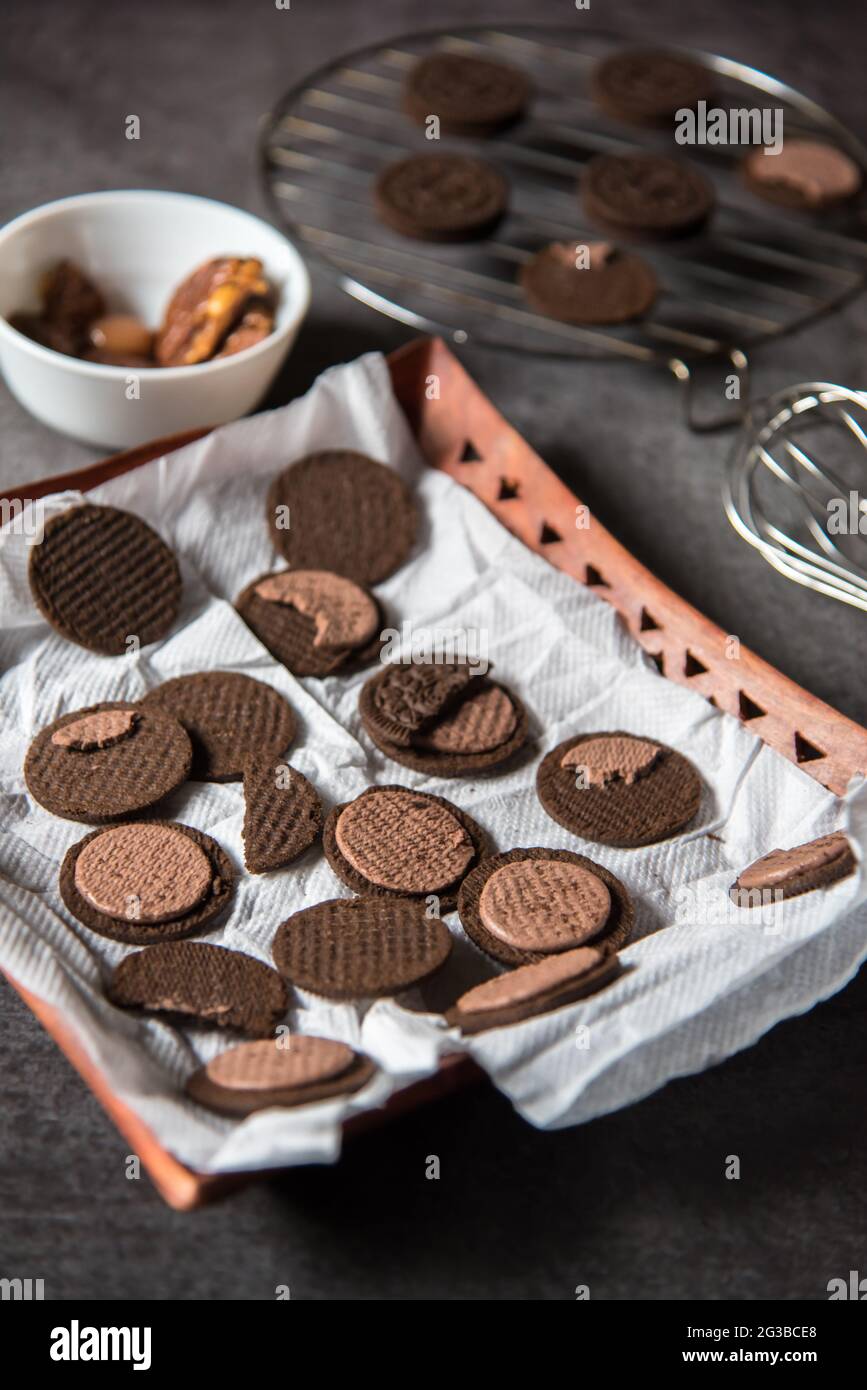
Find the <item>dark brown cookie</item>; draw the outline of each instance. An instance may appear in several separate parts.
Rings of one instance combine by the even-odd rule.
[[[601,109],[614,118],[644,125],[670,124],[680,109],[694,109],[700,100],[712,97],[712,73],[688,58],[672,52],[636,49],[615,53],[597,65],[591,77],[591,95]]]
[[[276,967],[290,983],[303,990],[334,999],[358,999],[391,995],[414,986],[440,968],[451,953],[452,940],[448,929],[438,917],[429,916],[423,903],[411,898],[392,896],[387,898],[366,896],[352,899],[332,899],[296,913],[279,926],[272,946]]]
[[[538,767],[536,783],[537,795],[545,811],[563,827],[582,838],[609,846],[634,847],[662,841],[682,831],[698,814],[701,797],[701,778],[686,757],[660,743],[618,731],[571,736],[547,754]],[[593,762],[585,762],[585,746],[592,741]]]
[[[142,708],[162,710],[177,719],[189,734],[193,748],[193,779],[210,781],[233,781],[242,777],[245,764],[251,756],[285,752],[296,736],[297,722],[289,703],[273,687],[243,674],[224,671],[210,671],[173,678],[150,691],[141,702]]]
[[[821,212],[846,202],[856,196],[862,186],[863,174],[857,163],[841,150],[824,142],[811,140],[792,139],[785,141],[778,153],[766,152],[764,148],[751,150],[742,160],[741,170],[750,191],[769,202],[804,211]]]
[[[155,805],[189,778],[193,753],[188,735],[177,720],[160,710],[140,710],[131,703],[117,702],[96,705],[63,715],[39,733],[28,749],[24,765],[25,782],[36,801],[51,813],[64,818],[96,824],[132,817]]]
[[[102,911],[84,896],[77,883],[77,866],[82,853],[98,838],[112,833],[112,828],[94,830],[67,851],[61,866],[59,881],[60,893],[67,908],[80,923],[102,936],[134,945],[149,945],[155,942],[176,939],[209,929],[231,901],[235,877],[229,858],[215,840],[198,830],[174,822],[150,821],[133,823],[136,828],[169,827],[186,837],[205,854],[210,866],[209,882],[200,900],[185,913],[160,921],[144,921],[133,916],[124,918]],[[137,862],[123,862],[112,886],[116,889],[120,883],[131,907],[137,897],[146,895],[152,887],[146,855]]]
[[[285,1035],[275,1042],[263,1041],[244,1043],[221,1054],[199,1068],[188,1080],[185,1089],[192,1099],[220,1113],[234,1117],[242,1117],[271,1107],[293,1107],[359,1091],[375,1074],[377,1068],[368,1058],[355,1052],[345,1044],[309,1035]]]
[[[245,806],[243,832],[245,864],[251,873],[263,873],[284,867],[298,857],[316,840],[322,829],[323,809],[315,788],[301,773],[272,757],[261,755],[247,763],[244,770],[244,792]]]
[[[562,321],[580,324],[590,323],[617,324],[642,316],[652,307],[657,295],[657,278],[648,264],[638,255],[618,249],[607,243],[552,243],[543,249],[520,269],[521,288],[530,306],[537,312]]]
[[[267,520],[274,545],[294,570],[330,570],[366,587],[386,579],[405,562],[414,544],[419,517],[408,487],[395,471],[361,454],[348,450],[328,450],[303,457],[278,474],[270,486],[267,501]]]
[[[458,898],[458,910],[464,929],[479,948],[492,958],[509,965],[522,965],[546,959],[559,952],[543,951],[513,944],[490,931],[483,921],[482,895],[493,876],[508,866],[525,863],[536,865],[547,863],[572,867],[589,874],[599,881],[608,895],[608,912],[601,927],[591,937],[576,935],[574,949],[590,943],[606,954],[618,951],[628,940],[634,924],[634,909],[631,898],[624,884],[606,868],[583,856],[571,852],[529,847],[492,855],[482,861],[462,882]],[[511,940],[535,944],[526,899],[515,906],[521,927]]]
[[[467,1035],[509,1025],[559,1009],[597,992],[621,973],[621,964],[617,954],[606,954],[596,947],[590,946],[546,957],[537,962],[521,966],[482,983],[463,994],[445,1015],[447,1023]]]
[[[440,912],[450,911],[456,906],[458,885],[488,849],[485,834],[469,815],[444,798],[397,786],[370,787],[352,802],[333,807],[324,824],[323,845],[329,865],[341,881],[359,895],[424,899],[434,895],[439,898]],[[341,815],[352,807],[354,815],[340,827]],[[450,880],[444,877],[453,864],[456,870]],[[404,884],[417,883],[414,889],[387,884]],[[355,862],[347,858],[347,846]],[[366,873],[355,865],[364,864]]]
[[[412,664],[389,666],[366,682],[359,697],[359,709],[364,726],[376,746],[393,761],[432,776],[447,777],[469,776],[501,766],[525,745],[528,733],[528,718],[522,702],[505,687],[480,675],[466,681],[459,671],[445,669],[439,683],[422,684]],[[400,686],[405,683],[411,704],[405,707],[400,706]],[[400,720],[416,720],[414,730]],[[387,736],[396,731],[400,742]],[[439,699],[439,710],[429,712]],[[437,670],[433,664],[425,670]]]
[[[320,571],[292,570],[262,574],[243,590],[235,601],[236,610],[270,653],[295,675],[322,678],[340,672],[348,674],[376,659],[381,647],[380,635],[385,625],[382,609],[375,597],[366,590],[343,577]],[[343,585],[351,585],[370,605],[373,614],[372,631],[358,626],[355,641],[349,640],[350,630],[346,632],[347,641],[342,645],[323,644],[317,640],[317,619],[312,613],[300,611],[292,602],[265,597],[261,591],[269,582],[291,577],[297,579],[310,574],[321,575],[326,574]]]
[[[593,221],[616,235],[629,235],[663,239],[696,233],[707,220],[714,206],[715,196],[711,184],[687,163],[660,155],[659,154],[597,155],[587,165],[580,185],[586,214]]]
[[[858,865],[845,833],[835,832],[787,850],[773,850],[743,870],[730,890],[730,896],[737,906],[744,908],[767,905],[836,883],[853,873]]]
[[[177,618],[181,594],[181,576],[173,553],[148,525],[132,513],[111,507],[86,504],[70,508],[46,522],[42,541],[30,548],[28,577],[33,600],[50,625],[64,637],[92,651],[107,655],[121,655],[130,650],[127,639],[134,638],[144,647],[166,635]]]
[[[288,994],[282,977],[271,967],[250,956],[212,944],[177,940],[159,942],[124,958],[114,970],[105,993],[116,1006],[137,1009],[236,1030],[258,1037],[271,1037],[288,1007]]]
[[[197,364],[212,358],[224,343],[230,331],[240,320],[251,301],[269,297],[269,287],[264,277],[262,262],[255,258],[225,256],[212,259],[195,269],[175,291],[167,307],[163,324],[154,340],[154,355],[158,366],[165,367]]]
[[[531,84],[524,73],[510,65],[478,58],[443,52],[423,57],[408,73],[403,86],[403,109],[417,124],[424,125],[431,115],[438,116],[440,133],[484,136],[507,126],[522,116],[530,100]]]
[[[457,242],[484,236],[500,221],[508,205],[508,187],[498,171],[480,160],[457,154],[424,153],[410,156],[387,166],[375,180],[374,197],[377,214],[384,223],[406,237],[437,242]]]
[[[414,736],[446,711],[464,691],[473,676],[473,668],[462,662],[413,662],[389,664],[363,687],[360,703],[362,717],[370,721],[379,736],[388,742],[409,748]]]

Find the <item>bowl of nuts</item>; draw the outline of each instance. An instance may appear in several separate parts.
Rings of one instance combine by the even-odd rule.
[[[300,254],[273,226],[238,208],[196,196],[168,192],[136,190],[86,194],[53,202],[20,216],[0,231],[0,366],[8,386],[23,407],[51,428],[87,443],[125,449],[179,431],[221,424],[246,414],[262,399],[290,349],[309,305],[310,279]]]

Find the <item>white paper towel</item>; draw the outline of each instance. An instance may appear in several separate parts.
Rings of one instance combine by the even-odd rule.
[[[32,605],[26,580],[27,542],[19,521],[0,533],[0,721],[0,965],[29,989],[59,1007],[113,1086],[174,1154],[204,1171],[221,1171],[336,1159],[345,1116],[381,1104],[393,1089],[435,1070],[440,1053],[465,1047],[531,1122],[544,1128],[574,1124],[628,1103],[678,1075],[698,1070],[747,1045],[781,1018],[808,1008],[844,984],[867,952],[867,913],[863,871],[827,891],[788,901],[762,920],[728,911],[726,890],[740,868],[772,847],[793,845],[845,824],[861,861],[867,837],[867,796],[859,784],[842,803],[703,699],[659,677],[607,604],[524,548],[464,488],[422,464],[391,390],[385,362],[373,354],[324,374],[306,397],[280,410],[235,423],[180,452],[103,485],[88,497],[131,509],[152,523],[178,553],[185,581],[182,615],[169,638],[127,658],[94,656],[54,635]],[[136,1018],[107,1004],[101,988],[110,968],[131,949],[96,936],[71,919],[57,892],[58,864],[87,828],[52,817],[29,798],[20,768],[34,733],[62,713],[105,699],[134,699],[169,676],[214,668],[245,671],[279,688],[297,710],[302,728],[289,760],[312,780],[327,805],[350,799],[371,783],[400,783],[444,794],[473,815],[500,850],[533,845],[578,849],[610,867],[627,884],[637,904],[636,928],[621,978],[599,995],[541,1018],[461,1042],[437,1014],[460,990],[496,972],[449,916],[456,946],[447,968],[420,992],[358,1008],[302,995],[289,1016],[292,1027],[349,1041],[371,1054],[383,1070],[365,1090],[351,1098],[230,1122],[185,1101],[180,1087],[195,1065],[233,1043],[225,1035]],[[322,447],[355,447],[395,467],[415,488],[424,523],[411,561],[376,591],[393,627],[481,634],[497,676],[517,691],[530,710],[534,747],[504,772],[470,780],[434,781],[387,762],[361,728],[356,702],[365,675],[298,681],[272,659],[234,612],[230,601],[252,577],[281,563],[270,547],[264,517],[266,479],[295,458]],[[637,850],[608,850],[579,841],[546,817],[534,795],[535,766],[541,754],[572,733],[615,728],[659,738],[690,757],[706,782],[701,812],[693,828],[670,842]],[[277,925],[299,907],[346,893],[316,847],[288,870],[257,878],[243,873],[241,785],[188,784],[165,803],[163,813],[215,835],[240,870],[234,903],[223,927],[206,937],[268,961]],[[82,499],[67,493],[47,500],[47,515]]]

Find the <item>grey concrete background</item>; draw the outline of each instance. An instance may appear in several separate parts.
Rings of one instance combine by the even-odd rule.
[[[496,1095],[480,1087],[354,1143],[335,1170],[298,1171],[250,1189],[217,1208],[189,1217],[168,1212],[148,1184],[124,1179],[125,1147],[95,1102],[12,992],[0,986],[0,1274],[43,1277],[52,1298],[267,1299],[284,1282],[301,1298],[570,1298],[577,1283],[589,1283],[593,1299],[822,1299],[828,1279],[864,1265],[867,1177],[865,974],[834,1000],[778,1028],[751,1050],[702,1076],[682,1080],[631,1110],[568,1133],[542,1136],[525,1127]],[[165,187],[209,195],[264,212],[252,155],[259,118],[302,73],[338,53],[412,28],[491,20],[570,22],[571,0],[496,0],[471,8],[454,0],[355,3],[343,0],[293,0],[287,13],[267,0],[163,0],[107,6],[95,0],[6,0],[3,23],[0,221],[62,195],[113,187]],[[528,361],[479,349],[464,358],[483,388],[620,539],[669,584],[789,675],[864,723],[863,617],[786,584],[738,541],[720,513],[719,490],[728,437],[697,438],[683,429],[669,378],[629,366]],[[591,0],[589,22],[646,40],[692,42],[771,71],[825,104],[856,128],[863,119],[864,17],[852,1]],[[301,393],[325,365],[407,340],[409,332],[349,300],[317,273],[312,314],[269,403]],[[757,393],[813,377],[864,385],[864,301],[756,356]],[[0,484],[70,469],[96,455],[39,427],[0,386]],[[125,141],[122,120],[130,111],[142,116],[142,141]],[[724,1181],[725,1156],[741,1155],[742,1180]],[[441,1157],[441,1181],[424,1180],[425,1155]]]

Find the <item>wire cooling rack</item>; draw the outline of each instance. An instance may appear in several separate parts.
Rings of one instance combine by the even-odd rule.
[[[747,348],[771,340],[836,307],[863,287],[867,274],[865,200],[818,218],[761,202],[743,185],[737,166],[742,150],[726,146],[676,146],[672,131],[646,130],[613,121],[598,110],[589,95],[589,77],[596,62],[632,41],[586,30],[578,16],[570,28],[474,28],[410,35],[352,53],[310,75],[279,102],[263,127],[259,151],[266,188],[279,221],[312,253],[331,268],[347,293],[395,318],[457,344],[475,341],[523,351],[621,358],[668,365],[683,382],[700,359],[727,356],[745,374]],[[585,218],[576,190],[584,163],[597,153],[643,150],[685,155],[703,168],[716,186],[718,206],[706,232],[679,243],[645,245],[641,252],[656,270],[662,290],[653,311],[638,323],[616,327],[572,326],[534,313],[525,305],[516,278],[521,264],[549,240],[599,238]],[[511,184],[511,212],[487,240],[454,246],[408,241],[383,226],[374,214],[371,189],[376,172],[394,158],[434,147],[473,153],[499,167]],[[530,74],[537,90],[528,117],[495,138],[483,140],[445,136],[434,146],[400,109],[401,82],[417,57],[435,50],[507,60]],[[724,57],[683,49],[713,73],[713,101],[716,106],[781,108],[786,136],[816,136],[837,144],[867,171],[867,152],[851,132],[809,98],[766,74]]]

